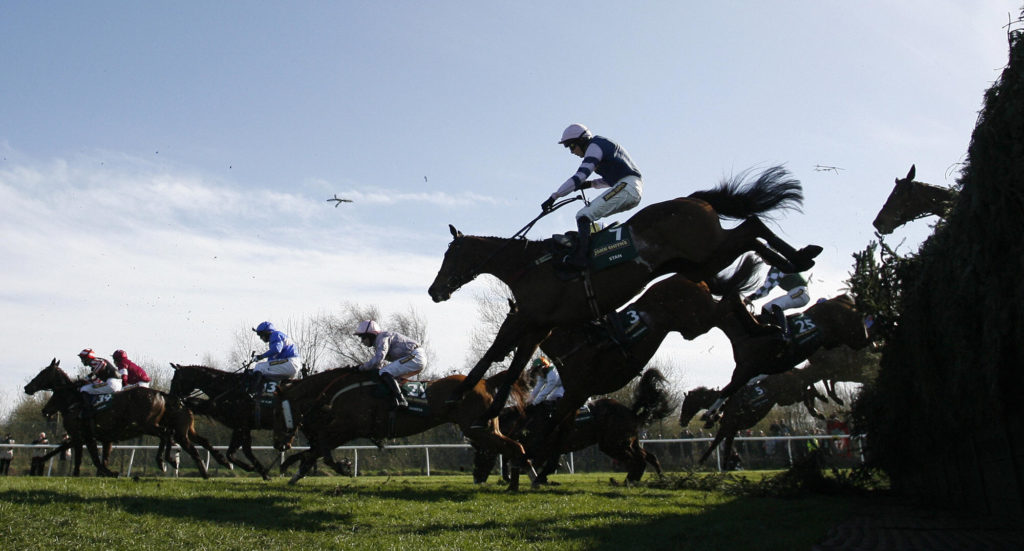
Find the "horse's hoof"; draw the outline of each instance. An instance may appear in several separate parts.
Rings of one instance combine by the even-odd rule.
[[[814,245],[810,245],[801,249],[797,252],[796,258],[792,259],[792,263],[796,270],[800,272],[806,271],[812,268],[815,264],[813,259],[823,251],[822,247]]]

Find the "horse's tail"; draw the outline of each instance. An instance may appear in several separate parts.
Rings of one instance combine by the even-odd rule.
[[[727,179],[723,179],[716,188],[693,193],[688,197],[707,201],[720,217],[740,220],[757,215],[766,215],[773,210],[784,209],[800,210],[803,199],[801,184],[783,166],[773,166],[764,171],[751,182],[749,169]]]
[[[653,421],[662,419],[672,412],[673,408],[670,402],[670,396],[667,389],[668,381],[658,369],[652,368],[644,372],[634,391],[632,412],[637,418],[641,426],[646,425]]]
[[[726,276],[724,271],[706,282],[712,294],[719,296],[726,296],[736,293],[745,293],[752,290],[759,284],[758,273],[763,263],[755,254],[748,254],[743,255],[739,264]]]

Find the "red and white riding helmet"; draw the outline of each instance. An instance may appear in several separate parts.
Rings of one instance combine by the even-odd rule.
[[[92,360],[92,359],[96,359],[93,349],[89,348],[84,348],[78,355],[80,358]]]
[[[364,320],[358,324],[354,335],[358,336],[367,335],[376,335],[380,333],[380,329],[376,321],[372,320]]]

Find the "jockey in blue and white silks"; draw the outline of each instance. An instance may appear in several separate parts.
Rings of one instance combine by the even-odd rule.
[[[253,371],[261,374],[268,379],[281,380],[293,378],[301,368],[302,360],[294,343],[288,336],[274,327],[272,323],[265,321],[260,324],[254,330],[264,342],[268,344],[268,350],[256,356],[256,360],[264,360],[254,364]]]
[[[579,239],[574,253],[564,260],[567,265],[580,269],[586,266],[592,222],[604,217],[633,208],[640,203],[642,192],[642,178],[640,172],[624,148],[615,142],[602,136],[594,135],[583,125],[575,123],[566,128],[559,143],[565,146],[570,152],[583,160],[576,172],[542,203],[542,210],[548,211],[557,199],[577,190],[589,188],[610,188],[587,206],[576,212]],[[597,173],[601,178],[586,180],[592,173]]]

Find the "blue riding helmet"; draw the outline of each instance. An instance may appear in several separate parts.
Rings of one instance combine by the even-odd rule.
[[[276,331],[272,323],[268,321],[264,321],[257,326],[254,330],[255,332],[260,333],[267,332],[271,332]]]

